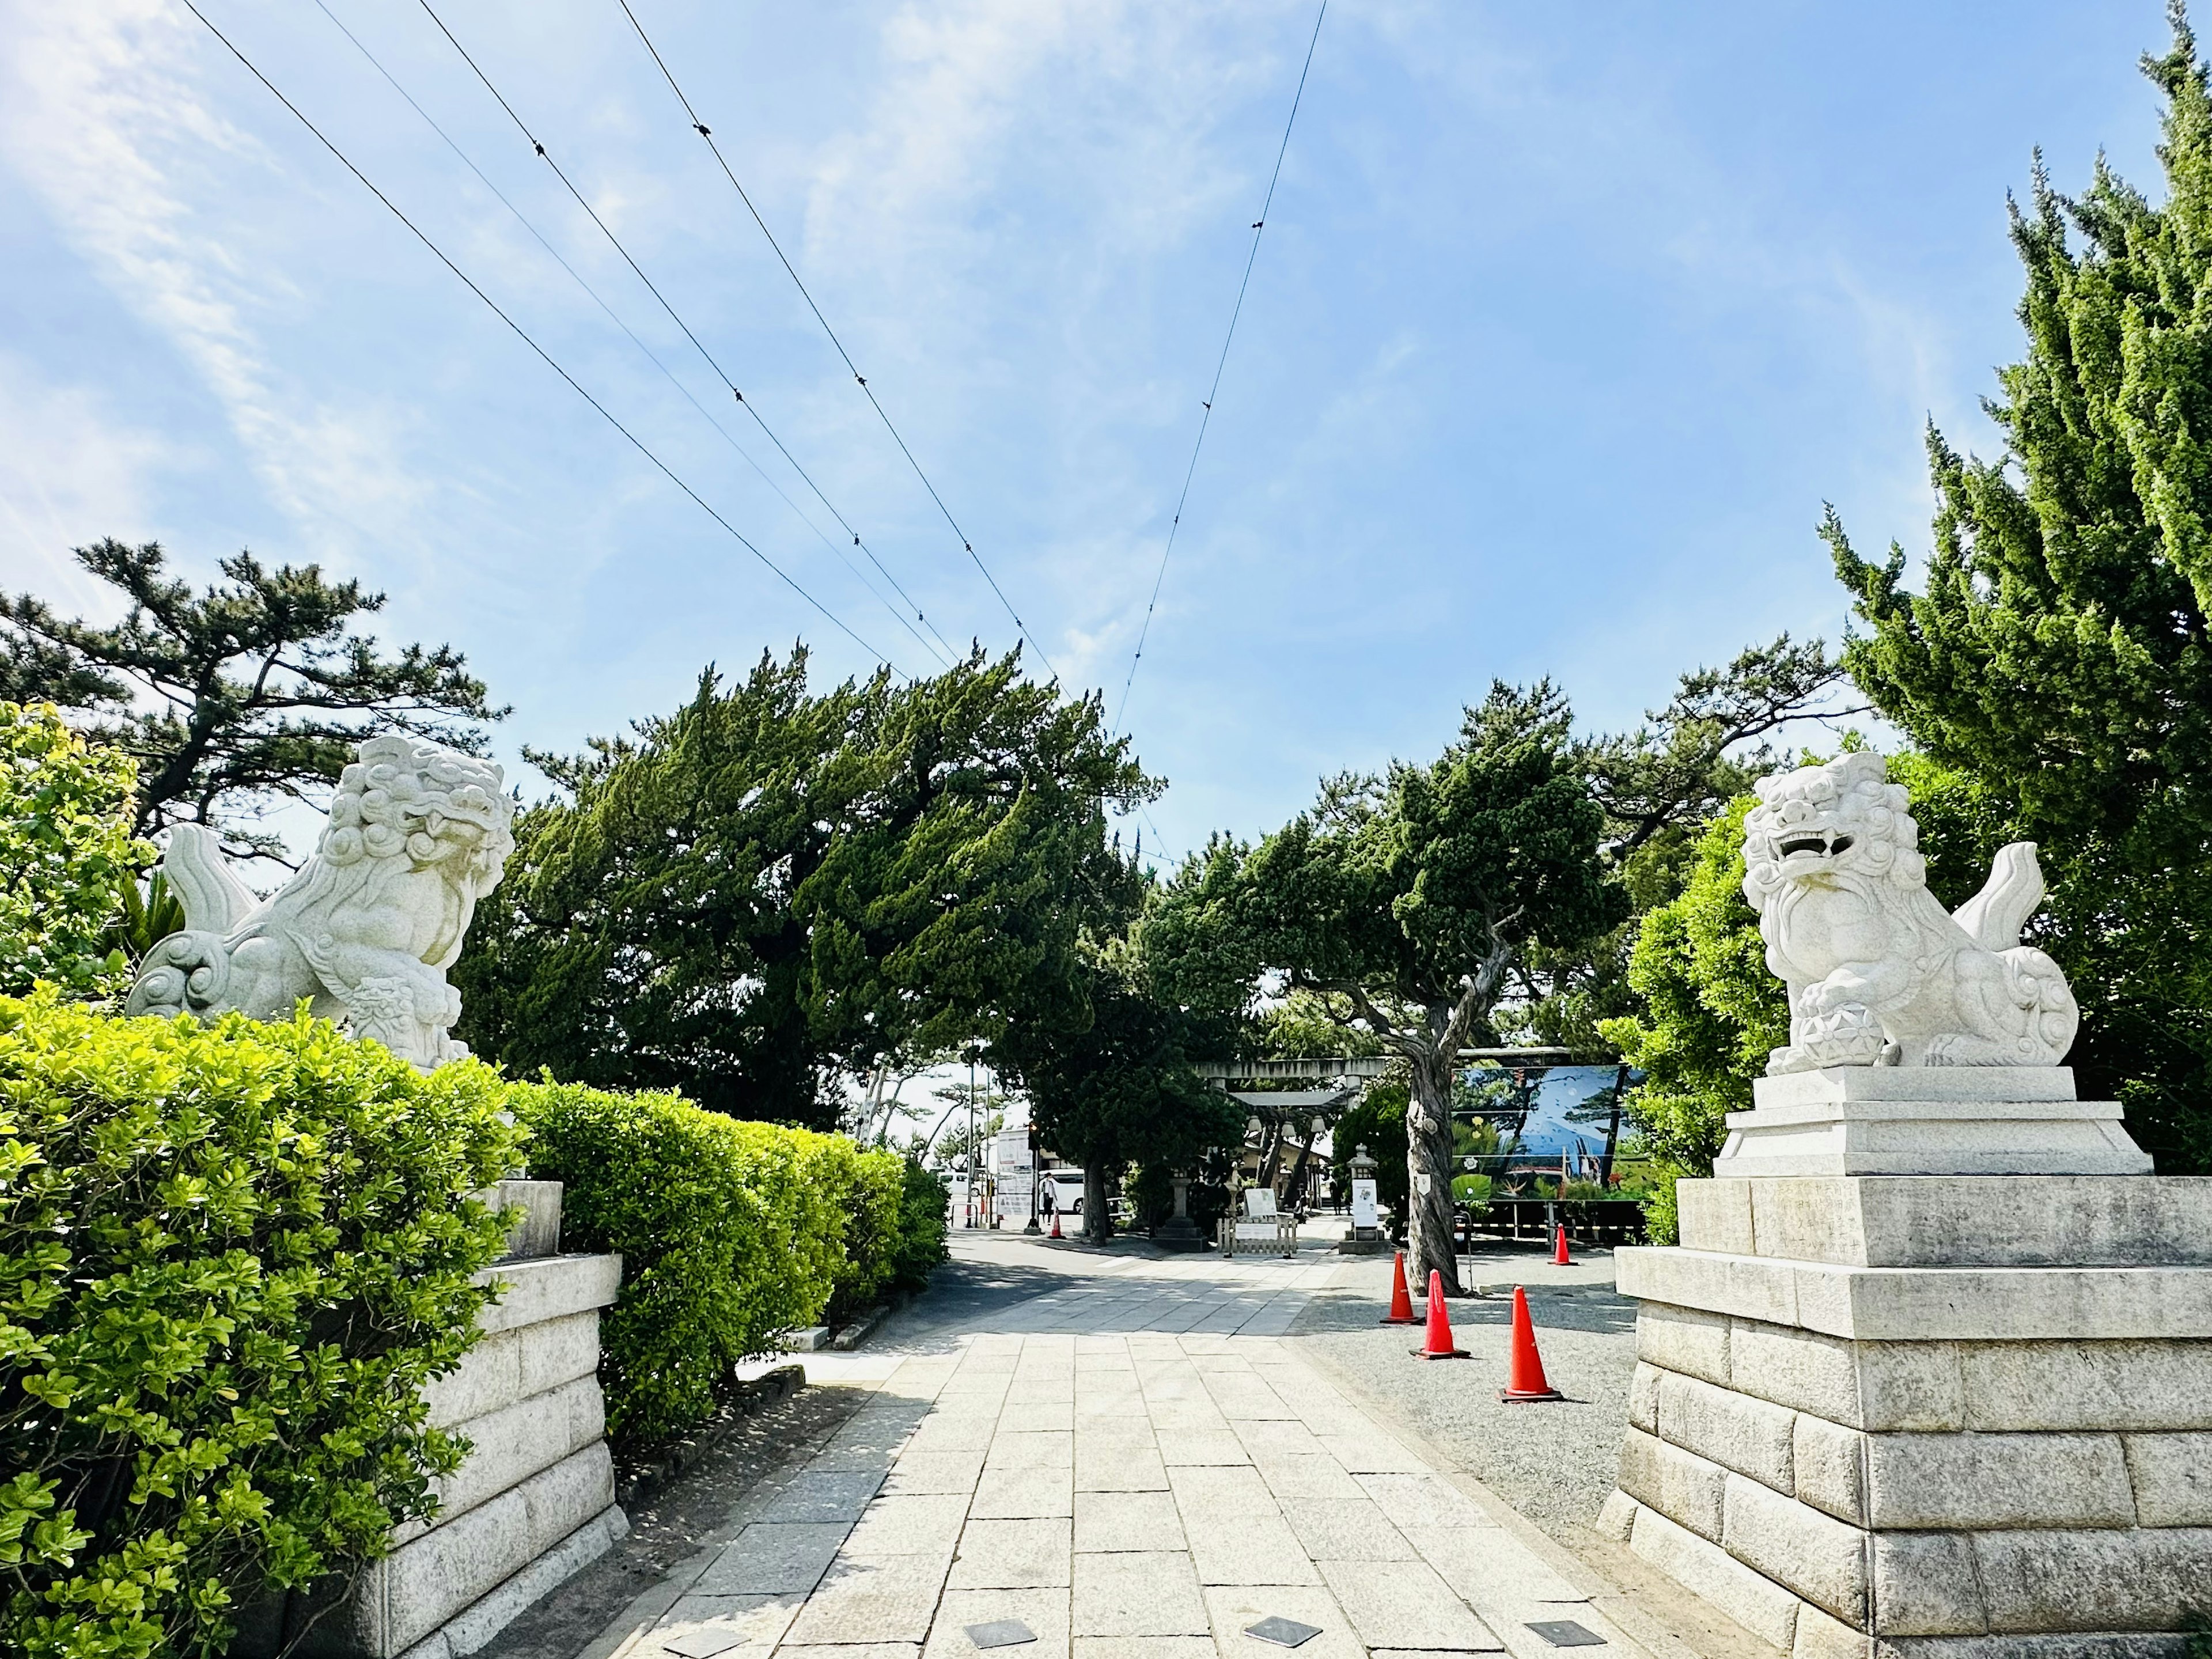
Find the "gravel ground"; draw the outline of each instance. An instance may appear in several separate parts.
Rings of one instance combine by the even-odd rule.
[[[1532,1322],[1549,1382],[1568,1397],[1561,1402],[1506,1405],[1496,1398],[1507,1376],[1510,1293],[1452,1301],[1448,1306],[1456,1343],[1474,1357],[1463,1362],[1430,1362],[1412,1358],[1422,1329],[1376,1325],[1387,1304],[1389,1262],[1346,1275],[1311,1303],[1292,1329],[1291,1341],[1387,1417],[1396,1417],[1571,1549],[1592,1542],[1589,1524],[1613,1486],[1626,1424],[1627,1390],[1634,1364],[1636,1303],[1613,1291],[1609,1261],[1599,1252],[1565,1284],[1547,1284],[1547,1259],[1530,1250],[1480,1254],[1462,1276],[1468,1284],[1528,1282]]]

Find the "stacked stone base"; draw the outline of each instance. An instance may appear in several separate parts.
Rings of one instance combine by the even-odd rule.
[[[1633,1550],[1798,1659],[1883,1655],[2118,1659],[2186,1653],[2188,1632],[2212,1617],[2212,1182],[2095,1176],[1903,1177],[1728,1180],[1681,1183],[1682,1249],[1621,1251],[1620,1288],[1643,1299],[1629,1431],[1607,1525]]]
[[[456,1370],[425,1390],[432,1422],[467,1438],[472,1449],[458,1471],[435,1485],[440,1506],[434,1522],[402,1528],[386,1557],[369,1565],[351,1584],[271,1600],[248,1611],[229,1659],[270,1659],[291,1652],[307,1659],[456,1659],[483,1646],[529,1606],[611,1547],[629,1528],[616,1497],[598,1374],[599,1310],[615,1299],[622,1266],[619,1255],[558,1255],[559,1183],[516,1181],[500,1183],[495,1200],[523,1212],[508,1246],[514,1255],[483,1275],[509,1288],[478,1316],[483,1335]]]

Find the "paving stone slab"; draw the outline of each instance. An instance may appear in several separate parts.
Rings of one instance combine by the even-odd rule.
[[[1173,1469],[1170,1474],[1188,1546],[1203,1584],[1310,1584],[1319,1582],[1314,1565],[1255,1468],[1246,1467],[1194,1466]]]
[[[947,1556],[902,1554],[857,1557],[848,1553],[840,1556],[793,1622],[787,1640],[797,1644],[923,1641],[927,1636],[950,1563]]]
[[[708,1595],[804,1595],[814,1589],[850,1530],[842,1522],[823,1523],[757,1523],[747,1526],[718,1553],[695,1585],[698,1592]]]
[[[1243,1444],[1256,1455],[1267,1454],[1284,1455],[1322,1455],[1322,1448],[1312,1429],[1303,1421],[1294,1419],[1247,1419],[1232,1420],[1231,1427]]]
[[[853,1530],[846,1550],[856,1554],[951,1554],[959,1538],[969,1505],[966,1493],[883,1496],[871,1503]]]
[[[1074,1497],[1074,1548],[1088,1553],[1158,1551],[1184,1547],[1185,1533],[1173,1494],[1169,1491],[1095,1492],[1079,1490]]]
[[[1394,1439],[1371,1426],[1356,1435],[1317,1434],[1323,1450],[1335,1458],[1347,1471],[1355,1474],[1397,1473],[1420,1474],[1427,1472],[1427,1464]]]
[[[947,1582],[950,1588],[964,1589],[1067,1588],[1070,1583],[1071,1522],[1066,1516],[1021,1519],[970,1519],[959,1538],[958,1551]]]
[[[1419,1559],[1413,1547],[1370,1499],[1363,1495],[1348,1498],[1285,1498],[1280,1504],[1282,1514],[1302,1547],[1314,1560],[1409,1560]]]
[[[968,1494],[974,1491],[986,1459],[984,1448],[971,1450],[906,1452],[892,1468],[880,1492],[884,1495]]]
[[[1169,1485],[1166,1464],[1148,1435],[1146,1443],[1109,1442],[1093,1444],[1088,1436],[1078,1434],[1074,1474],[1076,1490],[1090,1492],[1165,1492]]]
[[[1213,1431],[1189,1430],[1157,1426],[1156,1431],[1162,1460],[1171,1468],[1180,1465],[1249,1465],[1252,1460],[1240,1440],[1225,1428]]]
[[[1065,1470],[985,1468],[969,1504],[969,1514],[975,1518],[1015,1519],[1073,1516],[1073,1473]]]
[[[1322,1562],[1321,1573],[1362,1641],[1370,1647],[1438,1649],[1472,1651],[1503,1649],[1504,1645],[1426,1565],[1419,1562]]]
[[[1206,1382],[1212,1396],[1224,1417],[1232,1419],[1261,1419],[1295,1420],[1295,1413],[1267,1384],[1258,1377],[1243,1372],[1206,1373]]]
[[[996,1415],[949,1416],[936,1412],[920,1426],[908,1442],[902,1456],[910,1456],[918,1454],[987,1450],[995,1432]]]
[[[1361,1474],[1358,1483],[1394,1522],[1418,1541],[1426,1534],[1455,1528],[1492,1526],[1490,1517],[1472,1499],[1437,1475],[1425,1471],[1414,1474]]]
[[[1288,1455],[1255,1452],[1255,1463],[1268,1488],[1279,1498],[1297,1498],[1350,1499],[1364,1496],[1364,1490],[1335,1459],[1320,1452],[1310,1455]]]
[[[1168,1637],[1079,1637],[1074,1639],[1073,1659],[1218,1659],[1214,1644],[1210,1637],[1171,1636]]]
[[[1588,1595],[1559,1574],[1509,1531],[1495,1526],[1425,1528],[1409,1530],[1408,1537],[1431,1568],[1479,1612],[1486,1616],[1527,1611],[1532,1604],[1560,1604],[1588,1601]]]
[[[1074,1407],[1071,1399],[1050,1401],[1021,1401],[1010,1398],[1002,1409],[998,1424],[999,1433],[1043,1431],[1068,1431],[1074,1427]]]
[[[806,1469],[793,1476],[757,1516],[758,1520],[777,1522],[852,1522],[857,1519],[882,1483],[881,1472],[818,1472]]]
[[[992,1440],[986,1459],[986,1470],[1073,1470],[1074,1437],[1070,1430],[1007,1431],[1003,1426]]]
[[[1208,1616],[1190,1556],[1179,1551],[1080,1554],[1073,1559],[1073,1630],[1085,1636],[1142,1636],[1200,1635],[1208,1633]]]

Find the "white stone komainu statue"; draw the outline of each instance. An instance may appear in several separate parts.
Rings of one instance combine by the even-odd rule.
[[[1885,759],[1868,750],[1759,781],[1759,804],[1745,820],[1745,896],[1759,915],[1768,968],[1790,987],[1791,1042],[1771,1056],[1770,1074],[1844,1066],[2057,1066],[2072,1043],[2079,1022],[2078,1006],[2057,964],[2019,936],[2045,894],[2033,842],[2014,842],[2000,851],[1984,890],[1954,913],[1947,913],[1929,890],[1905,788],[1887,781]]]
[[[496,885],[511,848],[513,808],[498,765],[415,737],[390,733],[365,740],[342,775],[318,849],[296,877],[266,901],[258,900],[224,865],[214,832],[189,823],[173,828],[161,866],[185,908],[186,929],[161,940],[149,953],[126,1006],[129,1013],[214,1015],[234,1010],[263,1020],[287,1018],[300,999],[427,1071],[467,1053],[448,1033],[460,1002],[445,972],[458,957],[477,900]]]
[[[1753,1109],[1732,1113],[1711,1178],[1677,1182],[1680,1245],[1619,1251],[1618,1285],[1641,1303],[1620,1478],[1600,1527],[1794,1659],[2182,1659],[2192,1622],[2212,1610],[2212,1180],[2155,1177],[2113,1102],[2079,1101],[2065,1059],[2080,1018],[2063,974],[2019,934],[2043,894],[2032,845],[2005,848],[1981,894],[1949,914],[1928,892],[1908,800],[1878,756],[1860,753],[1765,781],[1746,825],[1746,895],[1759,911],[1768,964],[1790,990],[1791,1036],[1752,1085]]]

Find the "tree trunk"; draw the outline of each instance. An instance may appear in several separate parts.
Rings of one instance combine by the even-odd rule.
[[[1411,1085],[1407,1120],[1409,1188],[1407,1228],[1410,1284],[1417,1298],[1425,1293],[1431,1271],[1439,1273],[1447,1296],[1461,1295],[1452,1225],[1450,1101],[1456,1054],[1440,1045],[1431,1045],[1424,1052],[1410,1055]]]
[[[1101,1246],[1110,1238],[1111,1227],[1104,1160],[1093,1157],[1087,1160],[1085,1171],[1083,1235],[1087,1241]]]

